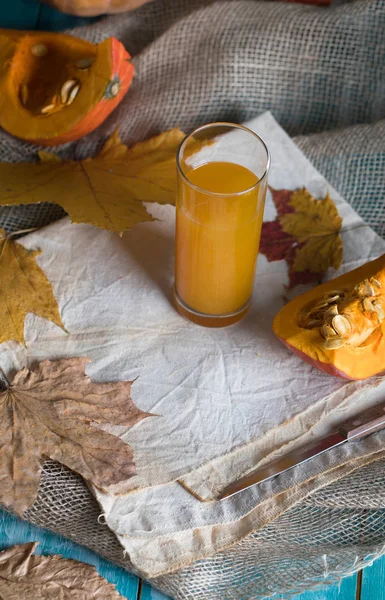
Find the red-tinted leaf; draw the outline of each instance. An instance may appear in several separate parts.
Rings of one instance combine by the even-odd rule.
[[[285,260],[289,268],[289,289],[300,284],[317,283],[321,282],[327,270],[331,266],[337,269],[342,261],[342,241],[339,235],[339,231],[342,223],[335,206],[328,195],[322,200],[315,200],[305,189],[292,191],[284,189],[278,190],[271,188],[272,197],[278,214],[274,221],[263,223],[260,248],[260,252],[266,256],[269,262]]]

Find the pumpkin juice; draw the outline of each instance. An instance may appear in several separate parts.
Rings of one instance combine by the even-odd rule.
[[[259,197],[261,193],[256,175],[245,167],[238,164],[227,162],[209,162],[189,171],[179,182],[176,218],[176,290],[177,300],[181,301],[189,309],[205,315],[224,316],[247,309],[252,290],[263,215],[263,199]]]

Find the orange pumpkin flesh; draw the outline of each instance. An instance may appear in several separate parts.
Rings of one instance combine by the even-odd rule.
[[[63,34],[40,32],[25,32],[0,30],[0,126],[9,133],[24,140],[46,146],[56,145],[75,140],[89,133],[99,126],[121,101],[129,88],[134,74],[134,66],[129,62],[130,56],[121,43],[114,38],[110,38],[97,45]]]
[[[385,371],[385,254],[378,259],[317,287],[289,302],[276,316],[273,323],[273,331],[288,348],[315,367],[328,373],[348,379],[364,379]]]

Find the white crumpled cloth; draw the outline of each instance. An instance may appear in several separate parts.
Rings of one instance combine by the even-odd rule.
[[[97,381],[134,380],[133,399],[140,408],[156,415],[125,431],[117,431],[134,449],[138,474],[118,489],[94,490],[107,523],[121,541],[135,567],[148,578],[167,572],[227,547],[275,517],[309,493],[365,463],[380,457],[384,447],[381,433],[362,443],[351,444],[221,503],[214,500],[219,491],[257,465],[322,434],[343,419],[385,395],[384,379],[348,383],[321,373],[291,354],[271,333],[271,320],[282,305],[288,278],[285,261],[271,262],[259,255],[252,308],[244,320],[228,329],[205,329],[183,320],[172,306],[174,231],[174,207],[151,205],[147,206],[158,221],[141,224],[120,239],[117,235],[86,225],[72,225],[67,218],[25,237],[21,243],[31,249],[41,248],[37,261],[50,279],[68,334],[47,320],[28,314],[25,327],[26,347],[11,341],[0,345],[0,368],[9,373],[39,360],[86,355],[93,359],[86,372]],[[344,272],[385,253],[385,243],[358,216],[312,166],[268,112],[247,124],[264,138],[273,156],[269,182],[274,189],[305,187],[318,198],[330,193],[343,219]],[[276,212],[269,191],[264,220],[274,220]]]

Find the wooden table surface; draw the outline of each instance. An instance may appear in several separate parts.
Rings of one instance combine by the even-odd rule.
[[[147,584],[124,570],[103,559],[96,554],[73,542],[42,529],[31,525],[0,510],[0,549],[4,549],[15,544],[21,544],[30,541],[39,541],[39,551],[44,554],[57,554],[89,563],[95,566],[99,573],[111,582],[115,584],[120,593],[129,600],[167,600],[166,596],[155,590]],[[59,30],[84,24],[88,20],[65,15],[47,6],[40,4],[35,0],[0,0],[0,27],[22,29]],[[329,587],[324,590],[313,592],[307,592],[297,596],[295,600],[385,600],[385,557],[362,571],[341,581],[340,585]],[[273,598],[279,600],[279,595]]]

